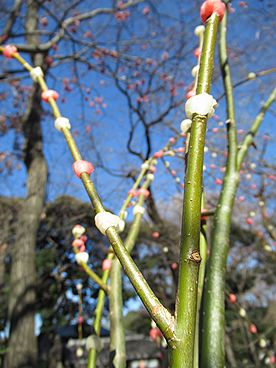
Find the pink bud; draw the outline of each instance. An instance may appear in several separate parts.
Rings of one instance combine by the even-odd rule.
[[[245,197],[243,196],[241,196],[237,199],[241,202],[245,201]]]
[[[276,362],[276,357],[274,356],[270,356],[269,360],[270,364],[275,364]]]
[[[79,238],[85,243],[86,243],[88,238],[87,237],[86,235],[83,235]]]
[[[171,173],[172,176],[176,176],[176,171],[174,170],[172,170]]]
[[[129,17],[129,11],[125,10],[126,11],[119,11],[115,13],[115,17],[117,21],[126,21]]]
[[[155,166],[150,166],[149,168],[149,172],[150,171],[153,173],[155,173],[157,170]]]
[[[143,15],[145,15],[145,16],[149,14],[150,12],[150,8],[146,6],[147,7],[144,7],[143,11]]]
[[[50,98],[51,98],[56,101],[57,101],[57,100],[59,96],[59,94],[54,90],[47,90],[42,92],[41,97],[44,102],[48,103]]]
[[[180,153],[184,153],[185,152],[185,148],[184,147],[180,147],[176,150]]]
[[[215,169],[216,167],[216,165],[215,164],[211,164],[210,167],[211,169]]]
[[[3,55],[8,58],[12,58],[17,52],[17,48],[13,45],[5,45],[3,51]]]
[[[178,266],[176,262],[174,262],[171,264],[171,268],[174,270],[176,270]]]
[[[153,156],[155,158],[159,158],[163,157],[163,151],[160,150],[160,151],[155,152]]]
[[[78,319],[78,324],[83,324],[84,320],[84,317],[83,316],[79,316]]]
[[[230,303],[235,304],[237,300],[237,298],[235,294],[231,293],[229,295],[229,299]]]
[[[158,231],[156,231],[151,234],[152,238],[156,239],[159,238],[160,234]]]
[[[86,173],[89,175],[94,171],[94,167],[93,166],[90,162],[82,160],[78,160],[74,162],[72,166],[76,176],[79,177],[82,175],[80,174]]]
[[[208,18],[214,13],[218,16],[220,21],[222,20],[225,12],[225,4],[220,0],[206,0],[202,5],[201,7],[200,14],[202,22],[205,23]]]
[[[251,324],[249,327],[249,332],[253,334],[256,334],[257,332],[257,328],[255,324]]]
[[[216,133],[220,130],[217,128],[218,127],[212,129],[213,134],[214,133]]]
[[[150,194],[149,190],[144,188],[140,188],[138,191],[138,195],[142,195],[146,198],[148,198]]]
[[[174,144],[175,142],[175,138],[171,137],[169,140],[169,142],[170,144]]]
[[[79,239],[75,239],[72,243],[72,246],[75,247],[79,247],[84,246],[84,244],[83,240]]]
[[[239,1],[239,7],[243,8],[247,8],[248,7],[248,3],[244,1]]]
[[[162,334],[160,330],[158,329],[160,328],[155,327],[153,328],[151,328],[149,332],[149,335],[152,341],[156,341],[163,336],[162,335]]]
[[[47,26],[48,24],[48,18],[46,17],[42,17],[40,20],[40,24],[43,26]]]
[[[188,99],[196,95],[196,91],[192,90],[191,90],[187,92],[185,97],[187,98],[185,99]]]
[[[137,197],[138,193],[136,190],[132,189],[130,191],[129,189],[128,195],[131,195],[133,197]]]
[[[110,270],[112,266],[112,260],[108,259],[105,259],[102,264],[102,269],[103,271],[108,270]]]
[[[252,225],[253,223],[253,219],[252,218],[248,218],[247,217],[246,222],[248,225]]]
[[[198,57],[200,56],[202,51],[200,47],[199,47],[195,49],[194,51],[194,55],[196,58],[200,58]]]
[[[166,51],[164,51],[162,55],[162,60],[166,61],[167,59],[168,61],[169,55],[167,51]]]
[[[216,184],[218,185],[222,185],[223,181],[221,179],[217,178],[215,181]]]
[[[80,246],[79,251],[80,252],[85,252],[86,248],[85,245],[81,245],[83,246]]]
[[[46,56],[44,60],[45,60],[45,63],[48,64],[46,65],[50,67],[53,63],[53,58],[49,56]]]
[[[208,216],[204,216],[203,214],[208,211],[206,210],[208,209],[204,209],[204,207],[201,211],[201,219],[202,221],[206,221],[208,218]]]

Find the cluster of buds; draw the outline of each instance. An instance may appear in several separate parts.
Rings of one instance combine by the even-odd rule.
[[[258,332],[256,325],[248,320],[247,315],[247,313],[245,309],[241,307],[239,307],[239,314],[241,318],[247,319],[248,327],[248,331],[252,334],[257,334]],[[237,306],[237,298],[236,294],[232,293],[229,293],[228,298],[229,303]],[[262,338],[260,341],[260,347],[263,343]]]
[[[148,189],[144,188],[140,188],[137,190],[132,189],[128,192],[128,196],[129,195],[133,197],[137,197],[141,195],[143,195],[146,200],[150,195],[150,191]],[[152,181],[154,179],[154,175],[152,174],[147,174],[146,178]]]
[[[72,243],[72,245],[75,250],[75,259],[78,264],[82,264],[83,263],[87,264],[89,258],[89,254],[86,252],[86,248],[85,245],[87,240],[87,236],[85,234],[84,236],[85,232],[86,231],[84,227],[78,224],[77,226],[76,224],[72,230],[72,233],[74,237],[74,239]]]

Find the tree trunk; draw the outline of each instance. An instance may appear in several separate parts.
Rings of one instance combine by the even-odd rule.
[[[41,108],[38,88],[37,87],[30,103],[31,106],[24,122],[24,132],[26,141],[25,160],[25,164],[28,172],[27,187],[27,196],[23,202],[19,211],[18,220],[12,255],[12,265],[10,283],[9,314],[10,326],[10,336],[8,354],[7,359],[9,368],[24,367],[28,368],[36,366],[37,351],[37,344],[35,334],[35,287],[36,281],[35,258],[36,237],[44,202],[46,182],[47,180],[47,167],[42,150],[42,140],[40,123],[41,113]]]
[[[27,182],[27,195],[20,208],[18,215],[18,221],[15,236],[15,242],[12,253],[12,263],[10,283],[9,311],[10,329],[10,336],[7,357],[7,364],[8,368],[25,368],[37,367],[37,342],[35,334],[35,312],[36,298],[35,294],[36,282],[35,256],[36,240],[41,214],[43,210],[47,177],[47,166],[42,149],[42,134],[40,122],[42,113],[40,93],[40,88],[36,85],[33,93],[30,99],[28,109],[23,120],[23,131],[25,139],[24,154],[24,160],[28,175]],[[29,0],[26,17],[25,28],[27,35],[26,40],[28,44],[37,44],[40,39],[32,32],[37,28],[38,12],[38,3]],[[43,57],[41,54],[34,54],[32,60],[35,65],[42,65]]]

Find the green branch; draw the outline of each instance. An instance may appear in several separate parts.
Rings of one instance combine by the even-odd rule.
[[[206,282],[204,294],[204,309],[202,339],[202,356],[201,365],[207,368],[223,367],[225,363],[224,339],[225,329],[224,292],[225,288],[225,280],[226,264],[229,248],[231,225],[231,219],[234,201],[239,182],[239,171],[242,162],[259,128],[265,113],[275,99],[276,91],[275,89],[265,103],[244,140],[239,151],[237,145],[233,93],[230,69],[227,57],[226,28],[227,18],[225,15],[220,28],[220,38],[219,47],[220,61],[227,102],[227,125],[228,155],[226,165],[226,170],[223,185],[215,215],[211,239],[211,243],[212,247],[206,275]]]
[[[201,207],[202,183],[202,177],[205,137],[207,116],[203,116],[196,114],[192,118],[192,123],[185,183],[182,225],[181,240],[180,263],[178,293],[176,304],[176,331],[177,347],[171,353],[172,367],[193,367],[193,360],[196,320],[198,287],[197,286],[200,261],[199,248]],[[214,56],[218,21],[218,16],[214,14],[207,21],[201,58],[200,65],[197,89],[197,94],[206,93],[210,92],[214,61]]]
[[[265,103],[263,104],[261,109],[255,120],[252,125],[250,130],[247,134],[239,149],[237,162],[238,160],[238,168],[240,169],[241,165],[248,150],[251,145],[254,141],[254,138],[257,133],[260,126],[263,120],[265,114],[270,107],[272,103],[276,100],[276,88],[275,88],[270,95]]]
[[[211,238],[211,253],[206,274],[206,281],[204,293],[204,308],[202,338],[202,346],[201,365],[207,368],[220,367],[224,367],[225,356],[224,347],[224,284],[226,265],[226,261],[228,253],[231,224],[231,217],[234,201],[239,179],[237,168],[237,151],[236,128],[234,106],[232,83],[229,64],[228,64],[226,39],[227,25],[227,14],[226,12],[220,26],[219,51],[220,62],[227,102],[227,131],[228,155],[226,165],[226,171],[222,189],[214,218],[213,228]]]
[[[93,326],[95,334],[100,338],[101,323],[104,305],[105,299],[105,291],[101,289],[99,292],[98,296],[97,307],[96,306],[94,321]],[[89,350],[88,355],[88,368],[95,368],[96,366],[96,362],[97,352],[96,348],[93,348]],[[102,280],[103,283],[107,284],[110,272],[109,270],[105,270],[103,273]],[[112,260],[113,258],[113,253],[109,253],[107,259]]]
[[[90,268],[86,263],[82,262],[81,261],[81,266],[90,278],[106,293],[110,292],[109,291],[109,289],[108,285],[104,282],[103,282],[102,278],[101,278],[91,269]]]
[[[202,299],[204,284],[205,273],[207,254],[207,237],[206,233],[207,229],[207,225],[205,221],[201,224],[200,240],[200,252],[201,260],[198,279],[198,288],[197,293],[198,291],[197,307],[196,324],[194,350],[194,357],[193,368],[199,368],[199,353],[200,331],[200,313],[201,309]],[[204,207],[204,194],[203,192],[202,197],[201,209],[205,208]]]
[[[125,333],[123,323],[123,308],[122,285],[121,265],[117,258],[112,261],[112,268],[110,278],[110,292],[109,296],[110,304],[110,348],[111,356],[114,356],[112,363],[115,368],[125,368],[126,363]],[[143,215],[141,213],[137,213],[134,218],[127,237],[125,241],[125,247],[130,254],[136,242],[138,236]],[[143,206],[144,204],[144,195],[140,194],[136,205]],[[147,189],[152,181],[147,179],[142,186],[142,188]]]

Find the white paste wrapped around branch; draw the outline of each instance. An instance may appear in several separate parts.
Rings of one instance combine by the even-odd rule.
[[[69,119],[68,119],[64,117],[58,117],[55,121],[55,128],[59,131],[60,131],[64,128],[66,128],[70,130],[71,129],[71,125]]]
[[[135,205],[133,209],[133,215],[135,216],[137,214],[141,214],[143,215],[145,211],[145,208],[139,205]]]
[[[99,231],[104,235],[106,235],[106,231],[111,227],[115,227],[115,228],[118,232],[122,232],[124,229],[125,225],[125,221],[120,219],[120,217],[109,212],[105,211],[106,212],[101,212],[96,215],[95,218],[95,224]]]
[[[216,105],[217,107],[217,102],[213,97],[213,96],[209,94],[204,92],[204,93],[199,94],[192,97],[188,99],[185,105],[185,109],[186,115],[188,119],[192,119],[194,114],[205,116],[209,119],[214,113]]]
[[[33,68],[30,72],[30,75],[33,81],[36,82],[37,82],[39,77],[43,77],[44,75],[43,71],[42,71],[41,67],[37,67]]]

